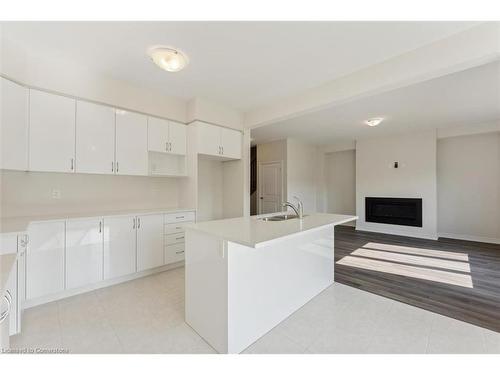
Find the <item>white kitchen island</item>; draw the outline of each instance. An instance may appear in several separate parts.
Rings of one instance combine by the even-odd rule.
[[[197,223],[186,227],[185,261],[186,265],[186,322],[220,353],[238,353],[242,351],[334,282],[334,226],[356,220],[356,216],[317,213],[305,216],[301,221],[297,218],[281,221],[265,221],[258,217],[245,217]]]

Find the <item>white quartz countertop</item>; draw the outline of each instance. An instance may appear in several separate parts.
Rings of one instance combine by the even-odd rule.
[[[0,298],[2,298],[7,285],[7,282],[12,271],[16,263],[17,256],[16,252],[12,254],[6,254],[0,255]]]
[[[26,231],[30,223],[44,221],[61,220],[83,218],[114,216],[127,215],[150,214],[159,213],[172,213],[190,211],[195,211],[194,209],[186,208],[151,208],[149,209],[134,209],[112,210],[106,210],[91,212],[78,212],[44,215],[24,216],[4,218],[0,218],[0,234],[9,233],[22,233]]]
[[[281,221],[263,221],[261,216],[252,216],[202,222],[194,224],[187,225],[185,229],[192,229],[201,231],[215,236],[225,240],[251,247],[262,247],[277,239],[290,236],[330,225],[337,225],[356,220],[357,216],[335,214],[315,213],[306,215],[302,220],[297,219],[293,219]]]

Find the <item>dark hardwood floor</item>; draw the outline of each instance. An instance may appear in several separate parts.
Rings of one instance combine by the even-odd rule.
[[[441,239],[437,241],[358,231],[351,227],[343,226],[337,226],[335,232],[335,281],[396,300],[489,329],[500,332],[500,245],[447,239]],[[473,287],[471,288],[387,273],[338,264],[339,260],[369,243],[387,244],[443,251],[468,255],[468,260]],[[432,259],[432,256],[423,256],[424,259]],[[441,269],[437,267],[426,267],[430,269]],[[406,263],[391,262],[396,265]]]

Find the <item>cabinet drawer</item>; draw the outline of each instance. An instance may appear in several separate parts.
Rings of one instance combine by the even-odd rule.
[[[182,233],[176,233],[168,235],[165,236],[165,245],[171,245],[173,244],[184,243],[185,239],[185,235],[182,231]]]
[[[188,212],[182,212],[167,214],[165,214],[165,221],[167,224],[179,222],[191,221],[195,221],[195,214],[192,210]]]
[[[177,244],[166,246],[165,247],[165,252],[164,254],[165,264],[175,263],[176,262],[183,261],[184,259],[184,249],[185,251],[184,243],[179,243],[181,244]]]
[[[188,222],[183,222],[177,223],[165,224],[164,229],[165,227],[165,234],[167,235],[179,233],[184,233],[184,227],[188,224],[194,223],[191,221]]]

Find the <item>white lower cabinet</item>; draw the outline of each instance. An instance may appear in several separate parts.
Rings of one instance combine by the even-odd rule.
[[[136,272],[136,229],[137,221],[135,216],[119,216],[117,217],[105,217],[103,221],[104,225],[104,278],[105,280],[127,275]]]
[[[185,245],[183,241],[182,243],[179,243],[171,245],[166,245],[164,250],[165,264],[175,263],[176,262],[182,261],[185,259],[184,258]]]
[[[64,291],[65,273],[65,221],[57,221],[55,222],[43,222],[31,224],[29,228],[29,233],[30,241],[27,248],[26,265],[26,299],[33,299]]]
[[[74,220],[69,220],[66,224],[66,289],[71,289],[80,287],[99,282],[103,279],[103,247],[104,243],[103,226],[102,218],[90,218],[92,219]]]
[[[153,215],[142,215],[137,217],[137,271],[141,271],[161,266],[164,264],[163,245],[163,225],[164,223],[163,214],[155,214]]]

